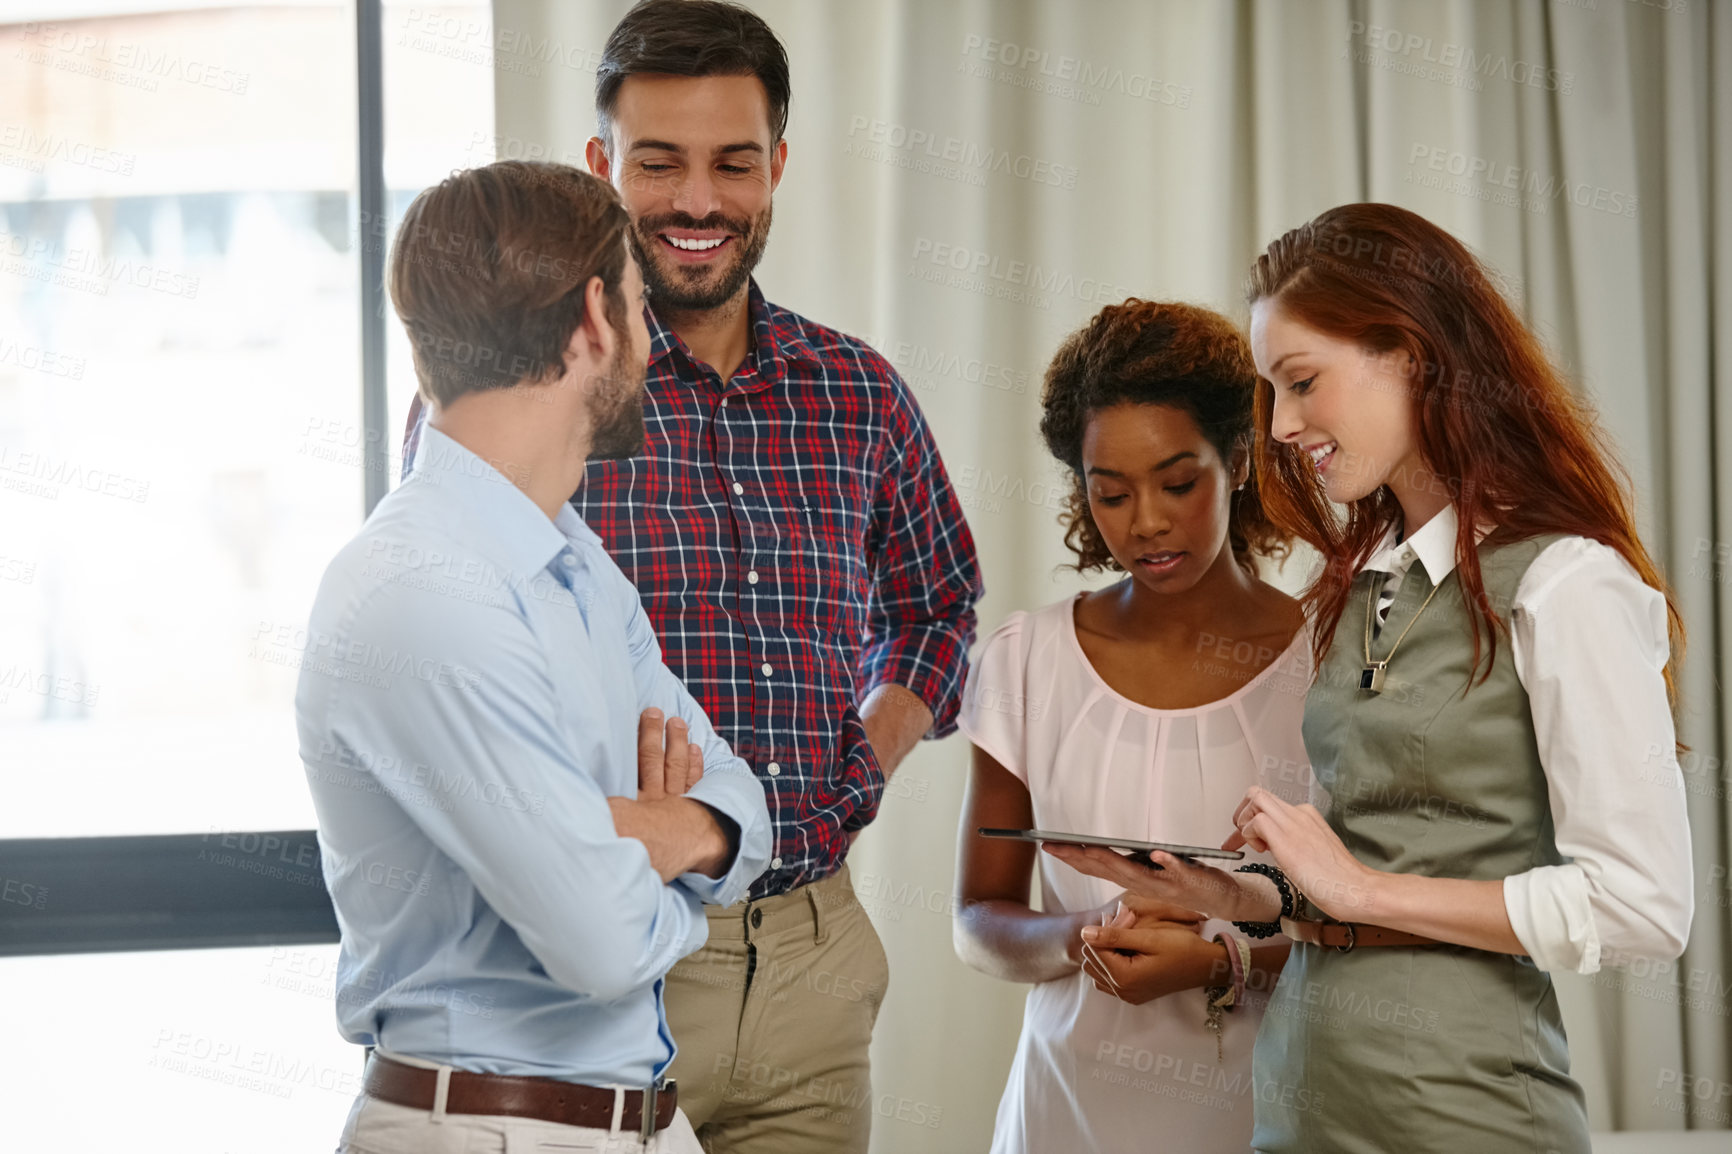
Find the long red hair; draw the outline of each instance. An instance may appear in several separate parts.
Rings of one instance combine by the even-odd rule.
[[[1475,669],[1489,645],[1488,677],[1499,631],[1508,627],[1486,596],[1476,549],[1475,524],[1495,525],[1493,540],[1511,541],[1555,532],[1594,539],[1618,551],[1646,583],[1666,597],[1671,653],[1664,678],[1675,702],[1674,671],[1686,647],[1682,620],[1669,590],[1635,529],[1631,483],[1603,429],[1499,290],[1487,268],[1457,238],[1411,211],[1368,202],[1333,208],[1275,240],[1255,263],[1247,287],[1247,302],[1271,301],[1300,324],[1398,363],[1405,352],[1416,368],[1406,383],[1414,405],[1418,441],[1426,466],[1446,482],[1458,517],[1457,568],[1473,630]],[[1311,459],[1296,446],[1269,437],[1274,399],[1272,382],[1259,377],[1255,398],[1257,484],[1270,520],[1320,551],[1326,564],[1302,597],[1314,624],[1314,655],[1320,667],[1346,605],[1354,577],[1390,526],[1400,523],[1401,507],[1387,485],[1347,506],[1344,521],[1328,501]]]

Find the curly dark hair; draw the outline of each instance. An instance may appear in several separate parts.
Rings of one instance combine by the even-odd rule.
[[[1041,434],[1049,451],[1071,469],[1074,485],[1059,519],[1078,572],[1123,570],[1113,558],[1089,512],[1081,446],[1090,416],[1098,411],[1123,403],[1168,405],[1188,413],[1226,464],[1240,451],[1249,460],[1254,435],[1253,412],[1257,375],[1246,339],[1227,317],[1190,304],[1132,299],[1105,308],[1063,342],[1047,370],[1042,396]],[[1236,561],[1250,571],[1253,556],[1284,557],[1292,540],[1266,517],[1252,478],[1248,476],[1244,489],[1233,492],[1228,535]]]

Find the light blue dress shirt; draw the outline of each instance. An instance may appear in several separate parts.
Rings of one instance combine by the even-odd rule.
[[[468,1070],[640,1087],[662,1074],[675,1052],[661,1004],[662,976],[677,960],[702,946],[708,929],[699,902],[732,904],[764,868],[771,849],[763,788],[668,669],[634,589],[569,505],[552,521],[502,472],[430,427],[412,476],[384,500],[327,569],[312,611],[296,699],[301,754],[319,817],[324,872],[342,933],[336,992],[339,1027],[349,1041]],[[705,756],[705,776],[688,794],[731,818],[740,828],[738,855],[722,879],[690,874],[663,885],[641,842],[616,836],[606,798],[636,794],[638,717],[651,705],[686,719]]]

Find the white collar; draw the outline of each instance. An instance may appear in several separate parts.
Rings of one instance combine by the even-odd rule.
[[[1397,527],[1391,527],[1360,570],[1404,574],[1416,557],[1423,566],[1432,585],[1439,585],[1457,567],[1456,542],[1459,524],[1458,514],[1453,505],[1447,505],[1405,540],[1397,544]],[[1487,536],[1493,527],[1481,524],[1476,535],[1476,542]]]

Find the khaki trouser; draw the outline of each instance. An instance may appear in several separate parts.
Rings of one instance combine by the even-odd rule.
[[[781,895],[724,908],[707,907],[709,934],[707,945],[675,966],[665,978],[664,1006],[678,1052],[669,1074],[678,1081],[679,1101],[709,1154],[811,1154],[867,1150],[873,1108],[868,1051],[873,1027],[889,978],[883,945],[852,890],[845,867],[837,875]]]

